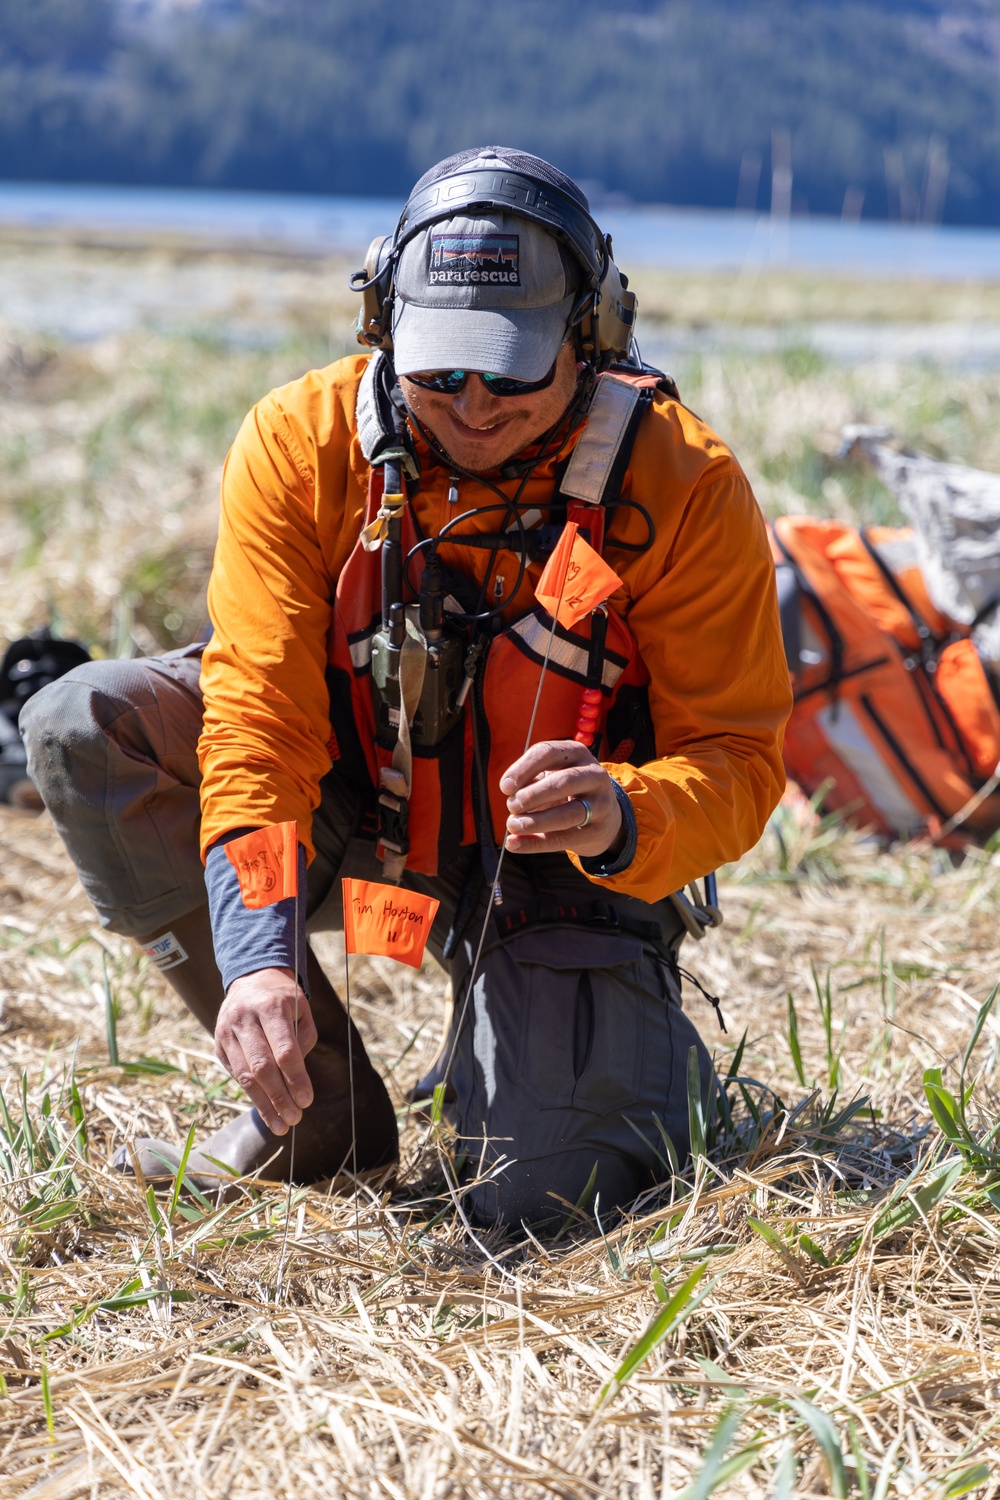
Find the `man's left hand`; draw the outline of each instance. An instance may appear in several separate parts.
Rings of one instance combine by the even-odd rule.
[[[623,817],[612,779],[587,748],[573,740],[543,741],[530,747],[501,777],[500,788],[507,798],[508,812],[506,849],[513,854],[544,853],[570,850],[579,856],[590,857],[607,854],[623,832]],[[584,827],[587,809],[584,799],[591,809],[591,817]]]

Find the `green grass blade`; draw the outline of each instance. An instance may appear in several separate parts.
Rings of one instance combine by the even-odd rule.
[[[49,1375],[47,1363],[43,1360],[41,1366],[40,1379],[42,1399],[45,1412],[47,1429],[50,1444],[55,1442],[55,1432],[54,1409],[51,1394]]]
[[[71,1114],[75,1125],[75,1140],[84,1160],[89,1162],[89,1145],[85,1113],[75,1076],[71,1082],[70,1105]]]
[[[737,1378],[729,1374],[713,1361],[705,1356],[695,1355],[695,1360],[699,1367],[707,1378],[719,1384],[724,1390],[730,1400],[746,1399],[746,1391],[739,1383]]]
[[[27,1155],[30,1171],[35,1173],[44,1167],[45,1163],[39,1159],[37,1136],[29,1113],[28,1096],[28,1081],[26,1072],[21,1073],[21,1099],[22,1121],[19,1135]]]
[[[594,1165],[583,1189],[575,1203],[574,1208],[565,1218],[556,1233],[552,1238],[553,1244],[559,1241],[572,1224],[581,1222],[586,1216],[584,1211],[596,1184],[599,1162],[596,1158]],[[631,1120],[627,1120],[641,1139],[645,1139]]]
[[[967,1090],[965,1083],[966,1073],[972,1054],[1000,991],[1000,985],[995,985],[987,999],[980,1008],[969,1040],[963,1055],[959,1071],[959,1106],[962,1125],[966,1135],[971,1135],[968,1128],[965,1111],[973,1090],[972,1084]]]
[[[154,1233],[164,1239],[168,1238],[167,1226],[156,1200],[154,1187],[150,1185],[147,1189],[146,1200]]]
[[[106,1031],[109,1060],[112,1066],[119,1066],[119,1055],[117,1033],[117,1017],[115,1005],[111,990],[106,951],[102,949],[105,1008]]]
[[[831,1263],[825,1252],[807,1233],[801,1233],[798,1242],[800,1247],[816,1264],[825,1269],[829,1268]]]
[[[724,1091],[728,1091],[729,1087],[739,1074],[745,1049],[748,1032],[745,1030],[738,1044],[723,1084]]]
[[[628,1352],[609,1382],[603,1387],[598,1399],[598,1408],[615,1395],[662,1341],[688,1317],[717,1283],[717,1277],[696,1297],[695,1291],[707,1268],[707,1261],[702,1261],[685,1279],[677,1290],[653,1317],[644,1332]]]
[[[619,1280],[626,1281],[630,1279],[629,1274],[622,1257],[609,1242],[599,1216],[600,1193],[595,1198],[593,1216],[602,1240],[608,1259],[608,1263],[613,1275]]]
[[[776,1231],[770,1225],[747,1213],[747,1222],[756,1233],[773,1249],[783,1257],[787,1257],[789,1247]]]
[[[913,1221],[922,1211],[925,1215],[942,1200],[960,1178],[965,1164],[960,1160],[941,1167],[926,1184],[900,1200],[895,1201],[878,1216],[873,1224],[871,1236],[873,1243]],[[906,1184],[902,1184],[905,1193]]]
[[[660,1268],[651,1259],[651,1280],[654,1291],[660,1303],[665,1305],[669,1301],[670,1293]]]
[[[196,1300],[196,1294],[183,1289],[155,1287],[150,1287],[133,1293],[105,1298],[95,1305],[98,1309],[112,1311],[126,1311],[146,1305],[159,1299],[169,1299],[170,1303],[192,1302]]]
[[[193,1147],[196,1128],[196,1124],[192,1123],[187,1136],[185,1144],[175,1175],[168,1219],[172,1221],[176,1212],[179,1198],[182,1188],[186,1166]]]
[[[896,1458],[903,1441],[903,1436],[901,1435],[893,1440],[886,1452],[881,1465],[873,1494],[871,1500],[887,1500],[892,1482],[895,1475]]]
[[[693,1045],[688,1049],[687,1066],[687,1094],[691,1157],[695,1163],[707,1153],[705,1122],[701,1091],[701,1075],[697,1048]]]
[[[852,1418],[848,1425],[852,1453],[855,1466],[855,1483],[860,1496],[860,1500],[870,1500],[870,1488],[867,1462],[861,1447],[857,1422]]]
[[[988,1483],[992,1476],[992,1470],[987,1463],[979,1463],[950,1477],[943,1491],[944,1500],[955,1500]]]
[[[4,1133],[8,1144],[16,1153],[18,1132],[15,1127],[8,1107],[5,1095],[2,1088],[0,1088],[0,1113],[2,1117]]]
[[[795,1500],[797,1488],[797,1475],[798,1467],[794,1441],[789,1437],[784,1441],[774,1478],[772,1500]]]
[[[764,1446],[763,1440],[757,1437],[722,1462],[717,1471],[714,1486],[717,1489],[742,1473],[757,1461]]]
[[[745,1415],[745,1411],[731,1402],[724,1407],[713,1433],[712,1440],[703,1456],[702,1465],[690,1484],[682,1491],[676,1500],[705,1500],[726,1477],[722,1472],[726,1452]]]
[[[824,1026],[826,1041],[828,1072],[828,1087],[835,1090],[839,1087],[840,1077],[840,1061],[843,1044],[843,1032],[841,1039],[841,1048],[835,1052],[833,1041],[833,1011],[831,985],[831,971],[828,967],[825,981]]]
[[[680,1165],[675,1145],[666,1130],[659,1116],[653,1111],[652,1117],[662,1141],[667,1161],[673,1177],[680,1177]]]
[[[969,1041],[964,1052],[960,1069],[960,1094],[964,1095],[964,1078],[972,1053],[994,1005],[1000,986],[995,985],[989,996],[980,1009]]]
[[[830,1416],[811,1402],[802,1397],[792,1397],[787,1403],[790,1408],[794,1409],[810,1429],[823,1456],[827,1469],[834,1500],[847,1500],[849,1489],[848,1478],[838,1429]]]
[[[936,1068],[926,1070],[923,1077],[924,1092],[931,1112],[936,1122],[948,1141],[964,1153],[977,1150],[977,1144],[965,1124],[961,1102],[946,1088],[941,1084],[941,1069]]]
[[[836,1112],[832,1112],[836,1095],[831,1102],[830,1111],[823,1120],[820,1137],[827,1141],[833,1141],[850,1121],[870,1105],[870,1096],[862,1094]]]
[[[668,1176],[670,1171],[668,1161],[655,1144],[647,1137],[636,1123],[627,1114],[621,1117],[642,1143],[645,1149],[652,1150],[661,1167]]]
[[[787,995],[788,1019],[788,1044],[798,1080],[802,1087],[806,1087],[806,1082],[799,1037],[797,1011],[792,993],[788,990]]]
[[[51,1229],[68,1219],[77,1217],[80,1212],[80,1204],[78,1198],[74,1197],[54,1202],[44,1204],[29,1216],[25,1216],[28,1226],[33,1231],[42,1231]]]

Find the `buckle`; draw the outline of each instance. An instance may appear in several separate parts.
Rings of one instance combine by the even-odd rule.
[[[402,855],[409,853],[408,822],[409,808],[408,799],[402,798],[387,790],[381,790],[378,799],[378,833],[379,841],[384,847]]]

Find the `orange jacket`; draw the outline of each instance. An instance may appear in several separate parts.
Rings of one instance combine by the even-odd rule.
[[[599,883],[651,902],[737,857],[755,843],[784,786],[780,738],[791,704],[766,528],[747,481],[729,450],[700,420],[678,403],[659,393],[636,438],[621,494],[643,504],[655,520],[654,544],[642,554],[615,549],[615,539],[642,544],[647,528],[638,511],[619,509],[603,552],[624,583],[610,605],[627,620],[651,679],[649,693],[659,758],[643,766],[606,764],[631,797],[638,823],[638,851],[628,870]],[[331,756],[325,672],[334,588],[362,525],[370,477],[353,422],[357,390],[367,356],[349,357],[268,394],[247,416],[224,467],[219,540],[208,595],[215,633],[204,657],[205,722],[200,744],[203,851],[231,829],[295,819],[311,859],[311,816]],[[423,478],[412,505],[424,534],[435,534],[448,516],[449,474],[417,438]],[[442,545],[441,561],[481,580],[488,566],[512,583],[518,560],[511,553],[492,562],[489,551]],[[539,465],[521,495],[524,512],[547,503],[557,468],[580,436],[577,428],[554,458]],[[504,617],[509,620],[531,605],[540,568],[533,566]],[[461,479],[459,507],[464,511],[497,498],[471,480]],[[496,513],[481,517],[481,531],[495,531]]]

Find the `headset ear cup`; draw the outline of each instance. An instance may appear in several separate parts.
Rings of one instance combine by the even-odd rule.
[[[357,341],[367,347],[379,348],[387,352],[392,349],[391,326],[393,269],[392,256],[392,240],[390,236],[378,236],[371,242],[365,256],[363,270],[352,275],[350,282],[352,289],[361,292],[362,304],[356,324]]]
[[[568,325],[571,331],[578,360],[584,363],[596,366],[599,360],[598,327],[596,302],[597,293],[587,290],[579,297],[570,315]]]
[[[607,271],[601,285],[599,342],[601,354],[611,360],[627,357],[632,343],[637,307],[636,294],[628,288],[628,278],[621,273],[613,260],[609,260]]]

